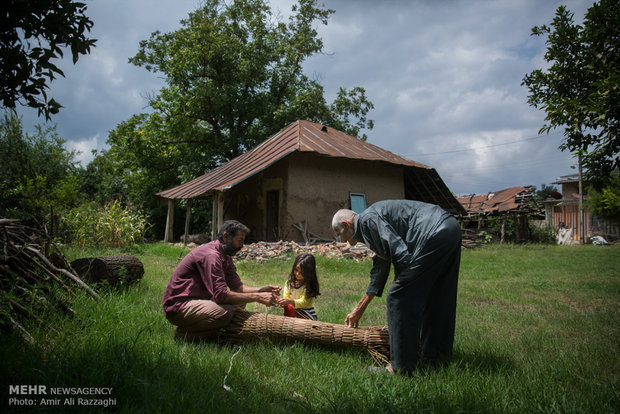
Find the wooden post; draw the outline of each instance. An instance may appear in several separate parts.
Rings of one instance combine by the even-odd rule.
[[[168,209],[166,223],[164,242],[173,242],[173,235],[174,213],[174,199],[168,199]]]
[[[217,230],[218,232],[223,223],[224,203],[224,201],[223,192],[219,192],[218,195],[218,208],[217,227],[216,225]]]
[[[217,233],[219,229],[217,225],[218,216],[219,194],[218,192],[214,192],[212,196],[212,220],[211,239],[215,241],[217,237]]]
[[[187,199],[186,218],[185,218],[184,239],[184,244],[187,245],[187,242],[189,234],[190,221],[191,217],[191,211],[192,199]]]

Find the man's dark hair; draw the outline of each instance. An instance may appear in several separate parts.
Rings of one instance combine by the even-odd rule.
[[[251,231],[248,227],[238,221],[234,220],[226,220],[220,228],[217,236],[218,240],[223,241],[223,234],[226,233],[231,237],[234,237],[239,230],[247,235]]]

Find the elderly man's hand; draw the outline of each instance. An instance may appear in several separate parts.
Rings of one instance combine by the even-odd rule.
[[[352,327],[357,328],[358,326],[359,321],[363,315],[363,311],[361,311],[356,307],[353,311],[346,316],[345,321],[345,325],[348,327]]]

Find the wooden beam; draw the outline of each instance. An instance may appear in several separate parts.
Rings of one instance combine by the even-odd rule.
[[[218,221],[220,215],[218,211],[220,197],[220,193],[214,191],[212,195],[212,220],[211,239],[216,241],[218,230],[219,230]]]
[[[174,199],[168,199],[168,209],[166,223],[164,242],[173,242],[173,235],[174,213]]]
[[[191,216],[191,211],[192,199],[187,199],[187,203],[184,232],[184,244],[187,245],[188,235],[189,237],[189,231]]]

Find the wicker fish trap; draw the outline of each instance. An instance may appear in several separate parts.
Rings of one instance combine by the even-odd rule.
[[[350,328],[342,325],[283,316],[257,313],[238,309],[229,325],[220,331],[219,336],[220,341],[232,343],[241,343],[253,341],[259,338],[269,338],[276,342],[291,343],[296,342],[329,347],[367,349],[373,357],[380,362],[389,360],[389,336],[387,327],[378,326],[374,327]]]

